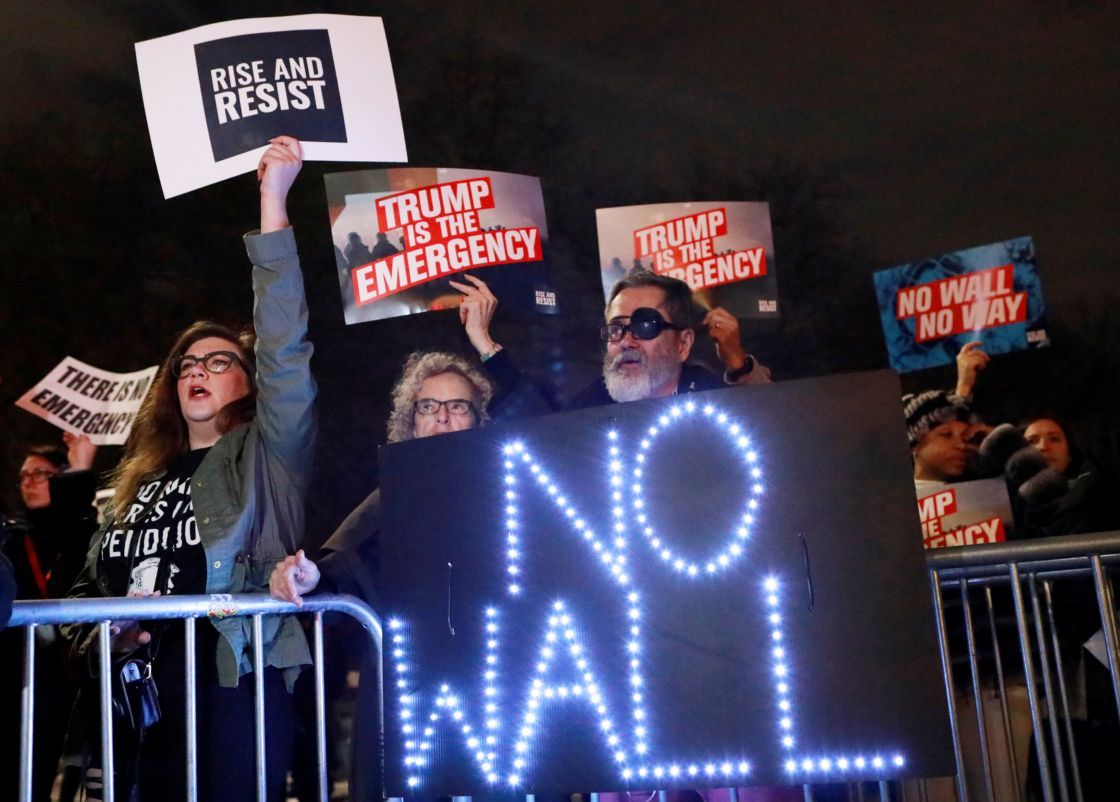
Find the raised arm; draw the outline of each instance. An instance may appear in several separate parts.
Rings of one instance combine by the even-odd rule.
[[[258,169],[260,189],[261,229],[245,236],[246,249],[253,264],[254,324],[256,335],[257,420],[264,443],[285,469],[298,489],[306,489],[316,430],[314,411],[315,385],[309,368],[313,347],[307,339],[307,306],[293,231],[289,226],[286,205],[288,193],[302,165],[302,149],[297,139],[285,136],[275,138],[261,159]]]
[[[765,384],[771,381],[770,370],[759,362],[745,350],[742,343],[739,320],[733,315],[722,307],[715,307],[705,316],[703,323],[715,345],[716,354],[724,365],[724,381],[728,384]]]

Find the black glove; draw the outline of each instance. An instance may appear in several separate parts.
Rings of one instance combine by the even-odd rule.
[[[979,458],[981,467],[985,474],[994,475],[1002,473],[1009,460],[1013,454],[1029,445],[1021,433],[1012,424],[1002,424],[991,430],[981,443],[979,447]]]

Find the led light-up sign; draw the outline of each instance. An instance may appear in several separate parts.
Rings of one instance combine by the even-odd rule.
[[[829,521],[800,533],[789,529],[805,493],[828,495],[828,488],[789,487],[808,455],[790,461],[782,431],[764,424],[776,399],[730,391],[579,413],[451,438],[436,438],[385,452],[386,530],[384,573],[389,610],[385,656],[386,769],[389,794],[433,796],[504,790],[516,793],[837,781],[904,775],[924,747],[912,728],[889,724],[889,712],[863,716],[863,696],[909,692],[909,679],[885,676],[852,688],[855,704],[830,703],[837,668],[850,661],[856,681],[865,667],[844,652],[868,643],[909,651],[902,663],[934,686],[919,691],[927,731],[938,734],[938,679],[928,618],[912,613],[928,609],[919,535],[911,548],[886,549],[904,555],[889,591],[862,587],[860,575],[847,576],[847,594],[876,597],[897,607],[900,579],[912,582],[906,606],[917,634],[876,634],[874,621],[837,621],[836,571],[826,563],[833,548],[853,545],[827,533]],[[896,519],[893,502],[880,499],[863,529]],[[428,501],[410,508],[396,492],[419,499],[407,479],[424,476]],[[912,486],[902,476],[899,502],[913,518]],[[845,633],[870,628],[872,636],[845,640]],[[852,518],[846,499],[836,520]]]

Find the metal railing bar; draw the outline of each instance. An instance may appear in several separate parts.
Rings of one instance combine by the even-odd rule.
[[[22,712],[21,717],[21,765],[25,769],[20,772],[19,787],[19,802],[31,802],[33,793],[34,719],[36,638],[37,625],[30,625],[25,629],[24,648],[24,675],[21,693]]]
[[[954,688],[947,632],[938,574],[937,570],[930,570],[930,578],[937,628],[937,633],[943,668],[943,674],[955,762],[957,767],[956,784],[959,801],[964,802],[968,801],[967,782],[965,778],[963,752],[960,739],[959,724],[954,701]]]
[[[1012,783],[1015,802],[1021,802],[1021,789],[1017,780],[1019,776],[1017,759],[1007,695],[1007,690],[996,626],[993,600],[990,587],[984,587],[990,633],[992,641],[998,688],[1002,722],[1004,730],[1005,740],[1012,776],[1016,780]]]
[[[1031,643],[1026,618],[1026,610],[1023,598],[1020,576],[1017,563],[1010,563],[1009,570],[1012,592],[1028,694],[1033,728],[1039,742],[1037,752],[1040,776],[1042,781],[1043,798],[1047,802],[1053,802],[1054,797],[1048,757],[1042,736],[1041,714],[1033,662]]]
[[[984,779],[987,792],[987,799],[991,802],[995,802],[994,784],[991,769],[990,751],[987,736],[984,703],[980,680],[978,659],[969,598],[969,586],[967,578],[960,581],[960,588],[974,700],[976,711],[980,753],[984,769]]]
[[[315,681],[316,729],[316,742],[319,777],[319,802],[329,802],[328,782],[327,775],[326,730],[325,726],[326,718],[325,686],[323,613],[317,611],[314,615],[313,632],[313,661]]]
[[[1050,738],[1054,756],[1054,773],[1057,777],[1059,793],[1063,802],[1069,802],[1069,791],[1066,778],[1065,759],[1060,736],[1055,693],[1052,680],[1047,642],[1035,578],[1032,576],[1028,578],[1035,629],[1039,648],[1040,671],[1042,679],[1050,727]],[[1039,731],[1036,735],[1036,748],[1041,751],[1045,748],[1045,735]]]
[[[1080,778],[1079,763],[1072,726],[1068,692],[1062,660],[1059,640],[1053,606],[1051,582],[1043,582],[1043,593],[1051,635],[1051,644],[1055,665],[1064,724],[1064,731],[1070,756],[1070,763],[1072,770],[1073,786],[1077,802],[1083,802],[1083,791]]]
[[[1013,562],[1024,564],[1031,562],[1073,558],[1083,558],[1091,554],[1114,557],[1120,556],[1120,531],[1079,535],[1072,535],[928,550],[925,555],[927,566],[947,576],[952,569],[1004,564]]]
[[[197,742],[197,656],[195,618],[185,618],[184,623],[185,658],[186,756],[186,789],[188,802],[197,802],[198,788],[197,763],[198,759]]]
[[[256,767],[256,786],[258,802],[267,802],[267,772],[264,674],[265,670],[263,655],[263,631],[262,614],[256,613],[252,617],[253,676],[254,682],[254,696]]]

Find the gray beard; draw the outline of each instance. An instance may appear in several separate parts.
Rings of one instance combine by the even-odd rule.
[[[608,393],[613,400],[620,403],[650,398],[654,390],[672,380],[679,370],[679,364],[675,359],[654,357],[648,358],[640,352],[629,352],[638,354],[642,370],[635,375],[628,375],[619,368],[628,353],[620,354],[612,359],[609,354],[604,356],[603,375]]]

